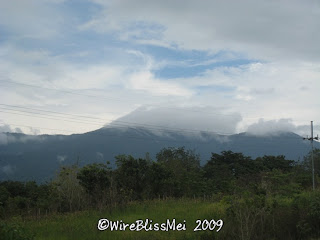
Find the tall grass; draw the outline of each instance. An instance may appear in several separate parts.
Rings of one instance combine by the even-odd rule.
[[[219,220],[224,218],[226,206],[220,202],[214,202],[192,199],[181,199],[177,200],[173,199],[167,200],[156,200],[140,202],[134,202],[129,204],[125,207],[120,207],[112,211],[106,210],[100,211],[88,211],[59,215],[52,215],[48,217],[40,219],[32,219],[24,222],[24,227],[35,233],[35,239],[55,240],[58,239],[64,240],[75,239],[81,239],[85,240],[100,239],[206,239],[207,237],[219,239],[219,235],[223,234],[223,228],[217,233],[210,232],[209,230],[195,232],[193,231],[196,226],[196,219],[208,220],[212,219]],[[138,232],[129,230],[123,231],[110,231],[110,229],[103,231],[98,231],[97,226],[98,220],[102,218],[106,218],[113,221],[120,220],[126,223],[132,223],[139,219],[145,220],[147,218],[159,223],[165,222],[166,220],[175,218],[177,223],[186,220],[186,231],[149,231],[147,232],[143,230]]]

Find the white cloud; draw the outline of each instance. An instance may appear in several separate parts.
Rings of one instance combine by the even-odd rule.
[[[9,164],[6,165],[2,167],[1,166],[1,170],[4,174],[8,175],[12,175],[14,173],[15,169],[15,167]]]
[[[0,125],[0,131],[1,133],[12,132],[12,130],[10,126],[6,124],[2,125]]]
[[[236,66],[213,68],[198,76],[172,79],[160,79],[155,77],[152,71],[160,67],[161,63],[156,63],[152,57],[137,51],[128,51],[142,60],[143,64],[131,66],[119,65],[111,66],[107,64],[92,64],[85,67],[66,61],[62,58],[53,57],[47,52],[30,52],[26,53],[11,47],[14,56],[3,50],[0,71],[6,79],[42,87],[55,88],[68,91],[76,90],[79,94],[98,96],[94,98],[67,94],[63,92],[47,91],[42,89],[28,88],[17,85],[10,85],[0,89],[2,103],[44,108],[48,110],[91,116],[100,118],[101,126],[145,104],[161,107],[169,106],[191,108],[210,106],[214,108],[222,108],[227,111],[238,112],[242,115],[244,123],[238,124],[238,131],[245,130],[247,126],[253,123],[260,118],[268,120],[272,119],[291,118],[295,124],[302,125],[312,119],[317,120],[319,106],[317,89],[319,89],[320,65],[315,63],[282,63],[273,62],[269,63],[259,62]],[[39,118],[37,121],[30,117],[24,117],[30,126],[41,130],[42,134],[49,131],[41,128],[65,129],[83,132],[99,128],[95,121],[89,120],[91,124],[71,123]],[[17,115],[3,114],[5,122],[16,124]],[[162,115],[170,121],[174,113]],[[44,66],[44,70],[35,63],[40,61]],[[26,56],[30,53],[31,57],[29,63]],[[231,88],[226,91],[222,91],[218,88]],[[314,101],[310,101],[310,96],[314,97]],[[187,116],[185,121],[193,116]],[[201,86],[203,90],[196,90]],[[9,60],[4,61],[7,55]],[[29,133],[30,129],[25,130]]]
[[[0,125],[0,133],[23,133],[23,131],[19,128],[12,128],[10,125],[3,123],[3,125]]]
[[[209,107],[169,107],[171,106],[161,107],[144,106],[139,108],[127,115],[113,122],[108,126],[112,126],[116,127],[125,125],[141,127],[142,126],[152,130],[156,133],[160,133],[163,131],[170,131],[175,130],[184,134],[194,134],[200,131],[210,131],[213,133],[224,133],[226,134],[235,133],[237,125],[241,120],[241,116],[236,113],[226,113],[217,108]]]
[[[33,135],[39,135],[41,130],[30,127],[25,128],[28,130],[24,133],[21,129],[22,128],[12,128],[10,125],[6,124],[2,124],[4,125],[0,125],[0,145],[5,145],[9,143],[20,142],[24,143],[28,141],[44,141],[46,138],[46,136],[38,136],[40,137],[32,136]],[[20,135],[22,136],[9,135],[6,133],[14,133],[27,134],[31,134],[31,136],[29,135]]]
[[[120,37],[125,36],[132,41],[141,40],[159,42],[163,45],[168,45],[176,44],[179,48],[208,50],[215,51],[231,49],[249,54],[249,56],[261,59],[298,58],[306,60],[320,60],[317,53],[319,49],[320,35],[318,28],[318,20],[320,16],[320,3],[316,1],[290,1],[290,8],[287,1],[256,1],[252,0],[238,1],[183,1],[149,1],[141,0],[133,2],[128,0],[106,1],[94,1],[105,8],[86,24],[86,28],[95,29],[100,32],[110,32],[117,33]],[[151,28],[158,33],[153,33],[154,37],[150,39],[150,34],[132,33],[134,24],[144,23],[142,30],[150,31]]]
[[[152,98],[151,102],[157,102],[162,96],[183,97],[192,95],[192,91],[178,83],[161,81],[153,76],[152,69],[157,66],[150,57],[137,51],[126,51],[137,56],[139,59],[143,59],[142,64],[122,65],[113,65],[106,63],[92,63],[87,65],[79,64],[67,61],[62,57],[53,56],[50,52],[40,51],[22,50],[10,45],[0,48],[0,68],[1,78],[6,81],[4,87],[0,89],[2,103],[12,105],[18,105],[29,108],[43,109],[60,112],[64,111],[69,114],[88,115],[102,120],[87,120],[87,124],[56,121],[63,117],[54,115],[55,119],[51,120],[52,116],[39,116],[38,120],[20,112],[15,114],[3,113],[3,121],[19,125],[17,116],[23,114],[24,121],[21,125],[29,125],[43,133],[53,132],[40,127],[47,128],[73,130],[83,132],[96,129],[105,124],[133,110],[138,104]],[[11,84],[10,81],[21,83],[23,85]],[[25,133],[31,133],[29,128]],[[58,89],[56,91],[48,89]],[[31,85],[36,87],[27,87]],[[67,94],[71,92],[76,94]]]
[[[67,156],[65,155],[57,155],[57,161],[60,163],[64,162],[67,158]]]
[[[299,135],[304,136],[310,135],[310,125],[295,125],[292,119],[288,119],[266,120],[262,118],[257,120],[247,121],[247,119],[243,119],[240,114],[229,110],[211,107],[175,107],[165,106],[161,107],[143,106],[128,114],[114,121],[105,127],[114,127],[127,129],[125,128],[129,126],[134,127],[144,127],[159,135],[167,134],[171,132],[176,132],[186,136],[201,137],[200,131],[207,131],[208,133],[229,134],[233,134],[241,132],[247,132],[248,134],[260,136],[271,135],[277,135],[283,132],[293,132]],[[314,136],[318,132],[320,132],[320,125],[314,125]],[[228,141],[228,138],[217,139],[217,140],[224,141]]]
[[[248,126],[247,131],[245,131],[249,134],[256,135],[277,135],[284,132],[293,132],[298,134],[302,136],[307,136],[308,132],[310,137],[310,125],[298,125],[293,124],[292,119],[267,120],[267,121],[263,119],[259,119],[259,121]],[[314,127],[315,132],[320,130],[319,125]]]
[[[287,1],[188,1],[153,1],[139,0],[134,2],[126,0],[92,1],[102,6],[101,11],[91,11],[92,18],[80,28],[85,44],[75,38],[69,27],[76,31],[76,26],[81,21],[72,13],[59,8],[60,0],[32,0],[27,2],[14,1],[1,1],[0,18],[1,27],[10,32],[8,39],[0,45],[0,80],[8,80],[37,86],[41,88],[1,83],[0,94],[1,103],[10,104],[81,115],[91,116],[100,120],[90,120],[86,123],[65,122],[61,120],[2,113],[2,121],[12,124],[30,125],[34,128],[21,128],[28,133],[35,129],[40,129],[42,133],[56,133],[40,127],[82,132],[93,130],[144,105],[153,106],[154,110],[145,110],[139,118],[136,114],[142,109],[132,113],[139,121],[145,122],[194,128],[198,124],[206,129],[217,130],[242,131],[262,117],[266,121],[274,119],[291,119],[294,126],[302,126],[311,120],[319,119],[319,94],[320,63],[319,53],[320,31],[318,31],[318,21],[320,14],[319,2],[291,1],[289,7]],[[177,60],[173,57],[156,62],[158,52],[153,56],[143,52],[144,48],[135,44],[152,44],[174,49],[178,55],[186,50],[204,50],[209,54],[215,52],[222,52],[217,58],[205,60],[192,59],[191,63],[185,59]],[[208,66],[207,70],[193,77],[173,78],[158,78],[154,70],[164,70],[168,67]],[[230,121],[231,127],[226,128],[220,119],[210,127],[209,112],[216,112],[240,113],[244,120]],[[255,63],[209,68],[210,64],[225,61],[255,58]],[[98,42],[96,52],[104,53],[90,59],[93,50],[87,45]],[[115,39],[123,41],[116,47],[106,46]],[[66,45],[72,45],[76,51],[60,47],[61,41]],[[86,31],[93,29],[105,35],[98,36]],[[185,109],[176,111],[164,110],[169,107]],[[25,43],[20,45],[19,38],[29,38]],[[196,109],[207,113],[195,113]],[[44,88],[53,88],[59,91],[53,91]],[[158,116],[160,120],[155,120],[154,116]],[[66,21],[70,16],[73,21]],[[83,64],[78,58],[85,60]],[[71,90],[76,94],[68,94]]]
[[[104,154],[100,152],[96,152],[96,158],[99,160],[103,160],[104,158]]]
[[[293,125],[292,120],[288,119],[273,120],[265,121],[261,118],[258,122],[253,124],[248,127],[247,132],[247,133],[255,135],[269,135],[278,134],[282,132],[292,132],[295,130],[295,126]]]
[[[273,119],[290,118],[294,120],[295,124],[302,125],[308,121],[320,117],[317,110],[319,107],[319,97],[317,92],[320,87],[318,79],[320,78],[320,64],[266,63],[252,63],[246,65],[226,67],[220,67],[209,70],[203,75],[195,77],[177,80],[182,82],[191,89],[198,86],[202,86],[212,88],[212,90],[199,96],[202,102],[211,102],[218,103],[220,107],[224,106],[242,114],[245,120],[249,124],[255,122],[250,119],[260,119],[258,118]],[[214,90],[216,86],[228,87],[232,90],[226,92],[224,91]],[[304,88],[308,87],[307,92]]]
[[[147,71],[144,71],[140,72],[134,73],[130,76],[129,81],[128,85],[126,86],[135,90],[142,90],[157,96],[183,96],[188,97],[192,95],[193,93],[192,91],[174,82],[166,81],[162,81],[154,78],[153,74],[151,72]]]
[[[63,1],[55,0],[51,1],[33,0],[28,1],[10,0],[11,1],[1,0],[0,17],[0,26],[4,27],[8,32],[12,33],[15,39],[20,38],[33,38],[48,39],[60,33],[60,29],[63,24],[65,20],[63,15],[56,9],[56,4]]]

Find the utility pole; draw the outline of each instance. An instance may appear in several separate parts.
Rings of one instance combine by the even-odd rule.
[[[312,167],[312,178],[313,186],[313,190],[315,190],[315,182],[314,167],[314,155],[313,157],[314,153],[313,155],[314,150],[313,145],[313,140],[319,140],[318,135],[317,137],[313,137],[313,121],[311,121],[311,138],[302,138],[305,140],[310,140],[311,142],[311,151]]]

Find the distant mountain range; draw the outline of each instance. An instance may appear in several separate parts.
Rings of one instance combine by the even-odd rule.
[[[189,134],[168,131],[156,132],[143,128],[128,127],[124,129],[118,128],[103,128],[90,132],[82,134],[64,135],[27,135],[16,133],[2,133],[2,140],[0,146],[0,181],[9,179],[22,181],[33,180],[40,182],[48,181],[53,178],[60,165],[70,165],[78,161],[81,166],[89,163],[110,161],[113,168],[115,165],[115,156],[121,154],[129,154],[135,157],[145,157],[148,152],[153,160],[155,156],[163,147],[179,147],[183,146],[187,149],[191,149],[200,155],[202,165],[209,160],[212,152],[219,153],[224,150],[231,150],[235,152],[241,152],[246,155],[254,158],[265,155],[285,155],[287,159],[297,160],[302,159],[310,150],[310,142],[302,139],[302,137],[296,134],[288,132],[284,132],[267,136],[256,136],[245,133],[226,136],[202,132]],[[319,148],[320,144],[314,141],[314,146]]]

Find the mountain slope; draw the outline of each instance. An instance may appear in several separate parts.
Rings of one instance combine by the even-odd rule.
[[[210,158],[211,152],[219,153],[224,150],[231,150],[235,152],[241,152],[254,158],[259,156],[268,155],[284,155],[289,159],[297,160],[303,158],[310,150],[310,143],[294,133],[281,133],[271,136],[255,136],[244,133],[227,136],[204,133],[197,133],[190,135],[186,135],[179,132],[153,132],[149,130],[141,128],[128,128],[124,129],[116,128],[103,128],[98,130],[82,134],[76,134],[68,136],[60,135],[50,135],[30,136],[22,134],[6,133],[7,143],[0,145],[0,180],[12,179],[13,180],[35,180],[39,182],[50,180],[58,169],[60,165],[69,165],[78,161],[81,166],[89,163],[110,161],[113,168],[115,165],[115,156],[121,154],[130,154],[136,157],[144,157],[147,151],[154,160],[156,153],[165,147],[179,147],[184,146],[188,149],[195,150],[200,156],[203,165]],[[319,147],[319,143],[315,142],[315,147]]]

